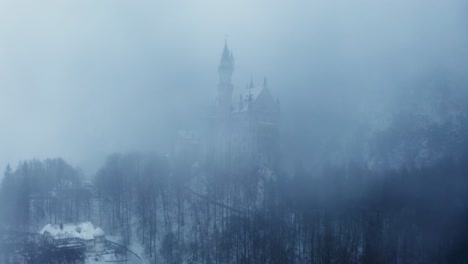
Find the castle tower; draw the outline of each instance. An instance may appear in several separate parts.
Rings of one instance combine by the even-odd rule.
[[[217,99],[217,108],[219,116],[228,117],[232,109],[232,93],[233,91],[232,76],[234,69],[234,60],[232,52],[229,50],[226,40],[220,62],[218,69],[219,80],[218,84]]]
[[[220,63],[218,67],[218,73],[219,79],[217,87],[217,94],[213,141],[213,147],[214,161],[219,168],[228,168],[230,159],[231,149],[231,126],[232,102],[232,95],[233,91],[232,76],[234,69],[234,60],[232,52],[228,48],[227,42],[225,42],[224,48],[221,57]]]

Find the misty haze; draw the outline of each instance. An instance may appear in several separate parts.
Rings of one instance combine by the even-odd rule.
[[[0,209],[0,264],[124,263],[135,264],[164,263],[252,264],[261,263],[369,263],[468,263],[468,2],[461,0],[302,0],[280,1],[256,0],[135,0],[74,0],[64,1],[0,0]]]

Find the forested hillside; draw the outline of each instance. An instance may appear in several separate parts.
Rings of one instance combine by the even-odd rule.
[[[320,173],[310,173],[299,164],[292,175],[274,174],[270,171],[259,168],[232,173],[185,166],[164,156],[145,154],[116,154],[110,156],[94,178],[92,187],[82,181],[79,173],[60,159],[22,162],[15,170],[6,169],[1,191],[2,199],[1,214],[4,227],[19,230],[35,231],[45,222],[60,223],[92,219],[106,230],[108,234],[122,236],[128,242],[135,239],[145,246],[147,255],[156,262],[173,263],[422,263],[462,263],[468,260],[466,249],[468,242],[468,203],[466,197],[468,185],[468,156],[448,157],[426,166],[409,166],[377,172],[355,163],[344,167],[327,167]]]

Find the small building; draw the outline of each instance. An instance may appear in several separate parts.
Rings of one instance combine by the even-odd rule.
[[[55,245],[59,245],[63,246],[72,243],[81,243],[85,246],[87,251],[103,251],[102,249],[105,245],[105,236],[104,231],[100,228],[95,228],[93,224],[89,222],[82,222],[84,223],[74,224],[69,223],[67,224],[47,224],[40,232],[46,239],[50,241]],[[98,242],[95,241],[98,239]]]

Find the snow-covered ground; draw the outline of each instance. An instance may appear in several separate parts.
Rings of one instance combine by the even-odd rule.
[[[146,257],[144,251],[144,247],[140,244],[137,242],[132,240],[128,246],[126,247],[130,252],[132,254],[128,254],[129,260],[128,264],[129,263],[149,264],[150,263],[148,259]],[[124,246],[122,242],[120,241],[122,241],[121,237],[117,236],[107,236],[106,239],[111,242],[119,245]],[[130,262],[130,255],[131,257],[132,255],[133,261],[139,261],[137,262]]]
[[[107,255],[103,255],[99,257],[90,256],[85,260],[85,264],[107,264],[111,262],[116,263],[120,263],[118,262],[122,260],[120,259],[116,259],[114,254],[109,254]],[[132,264],[142,264],[141,260],[135,255],[129,253],[127,257],[127,261],[121,263]]]

